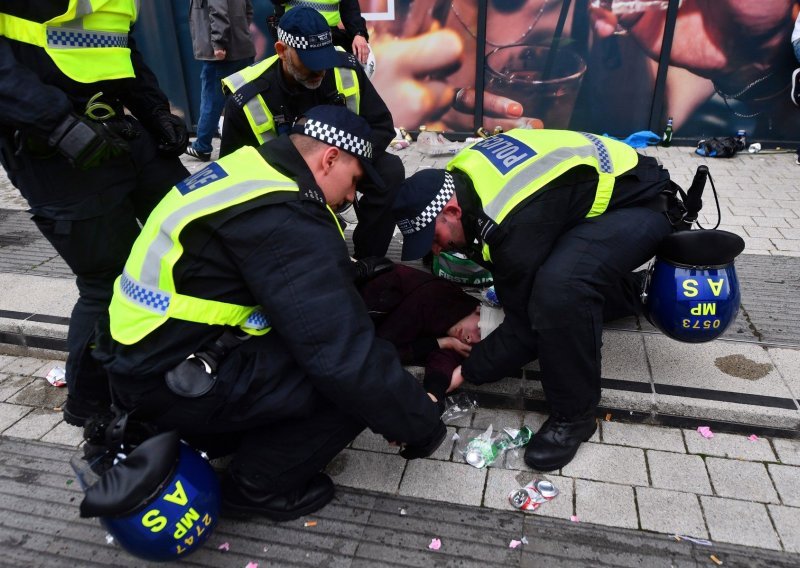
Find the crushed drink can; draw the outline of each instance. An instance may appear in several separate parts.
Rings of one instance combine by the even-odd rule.
[[[493,463],[496,459],[499,452],[497,447],[492,441],[479,438],[475,438],[468,443],[464,453],[465,461],[470,465],[477,468],[482,468]]]
[[[60,367],[53,367],[47,374],[45,378],[52,386],[60,388],[66,386],[65,373],[65,369]]]
[[[559,493],[558,489],[548,480],[534,479],[525,486],[511,492],[508,497],[510,503],[514,508],[525,511],[534,511],[542,504],[554,499]]]

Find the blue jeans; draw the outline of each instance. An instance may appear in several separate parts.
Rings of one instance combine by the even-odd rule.
[[[253,62],[252,58],[233,61],[202,61],[201,82],[200,113],[197,126],[197,139],[192,143],[192,147],[199,152],[206,153],[212,153],[212,140],[217,130],[219,121],[225,102],[225,96],[222,91],[221,80],[229,75],[239,71]]]

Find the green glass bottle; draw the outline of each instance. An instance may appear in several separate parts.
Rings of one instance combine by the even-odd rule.
[[[672,137],[673,133],[673,118],[669,117],[665,128],[662,137],[662,146],[667,147],[671,146]]]

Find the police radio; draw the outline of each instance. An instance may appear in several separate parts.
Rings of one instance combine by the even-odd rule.
[[[667,336],[682,342],[697,343],[710,341],[720,336],[736,318],[740,304],[740,290],[733,260],[745,249],[744,239],[733,233],[717,229],[720,222],[720,210],[717,192],[707,166],[701,165],[697,170],[689,190],[681,193],[685,210],[677,225],[678,230],[665,238],[659,245],[654,262],[649,267],[642,294],[647,319]],[[710,229],[702,228],[696,220],[702,207],[702,197],[706,182],[710,177],[717,208],[718,218],[716,226]],[[691,230],[694,224],[699,229]]]

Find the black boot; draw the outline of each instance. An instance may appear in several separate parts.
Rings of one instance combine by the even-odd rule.
[[[532,468],[541,471],[551,471],[559,469],[568,464],[574,457],[581,443],[586,441],[593,435],[597,428],[597,423],[595,418],[591,413],[572,419],[556,416],[549,417],[536,434],[526,448],[524,458],[525,462]]]
[[[316,474],[305,484],[299,488],[285,493],[266,493],[254,487],[246,481],[229,477],[225,480],[222,490],[222,508],[224,516],[239,516],[262,515],[276,521],[286,521],[295,519],[314,512],[320,509],[330,502],[334,495],[334,486],[332,480],[325,474],[320,472]]]
[[[83,399],[68,395],[67,399],[62,409],[64,420],[67,424],[74,426],[83,427],[89,419],[99,417],[108,417],[111,413],[111,402],[109,398],[99,399]]]

